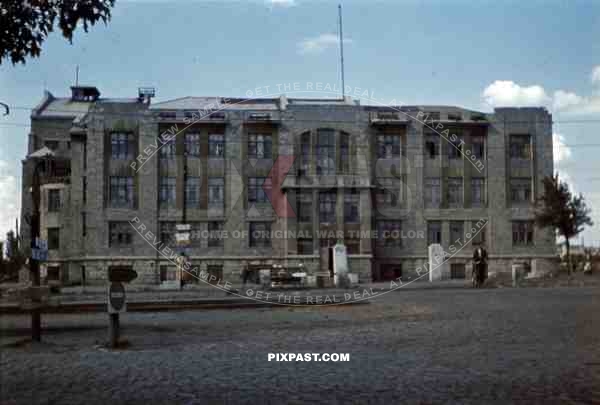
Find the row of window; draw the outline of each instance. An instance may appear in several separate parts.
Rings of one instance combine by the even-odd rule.
[[[424,182],[424,197],[425,207],[430,208],[441,208],[442,194],[441,180],[438,176],[434,178],[426,178]],[[446,200],[447,206],[453,208],[463,207],[463,184],[464,182],[462,177],[447,177]],[[486,205],[485,177],[471,177],[471,188],[470,203],[471,207],[481,207]]]
[[[512,242],[513,246],[525,246],[533,244],[534,232],[534,221],[512,221]],[[462,245],[466,239],[466,236],[469,231],[465,232],[464,221],[449,221],[450,240],[450,244]],[[442,244],[442,221],[427,221],[427,244]],[[472,239],[472,244],[478,244],[485,243],[486,229],[482,228]]]
[[[199,245],[201,239],[207,239],[208,247],[223,247],[224,222],[210,221],[203,228],[202,223],[192,223],[191,240],[191,245]],[[388,247],[402,247],[402,221],[377,221],[378,244]],[[109,247],[126,247],[132,245],[134,231],[129,222],[109,222]],[[271,247],[271,222],[249,222],[249,247]],[[534,221],[512,221],[512,240],[513,246],[525,246],[533,244],[534,232]],[[466,240],[465,221],[449,221],[450,244],[462,245]],[[168,246],[173,246],[175,242],[176,222],[160,222],[159,234],[161,242]],[[427,221],[427,244],[442,244],[442,221]],[[55,250],[60,248],[60,232],[58,227],[47,227],[48,249]],[[297,242],[298,246],[298,254],[313,254],[313,243],[311,238],[298,238]],[[486,229],[484,228],[471,237],[474,245],[486,243]],[[349,253],[359,253],[359,240],[348,239],[346,243],[349,247]],[[321,245],[326,246],[333,241],[321,240]]]
[[[441,135],[433,133],[429,133],[425,135],[425,156],[430,159],[435,159],[441,155]],[[480,160],[485,159],[485,136],[470,136],[470,154]],[[463,154],[463,148],[465,145],[461,139],[458,136],[456,140],[448,139],[449,145],[447,149],[448,157],[450,159],[461,159]]]
[[[329,174],[330,166],[335,157],[335,130],[322,129],[317,131],[317,161],[323,163],[323,167],[318,166],[325,174]],[[111,137],[111,155],[112,159],[131,160],[135,152],[135,135],[128,132],[112,132]],[[395,158],[407,153],[401,146],[401,136],[397,134],[381,134],[376,136],[376,157],[381,158]],[[250,133],[248,137],[248,157],[260,159],[272,157],[272,134]],[[530,160],[532,156],[531,135],[510,135],[509,156],[514,159]],[[431,159],[437,158],[440,154],[441,136],[434,133],[427,133],[425,137],[425,155]],[[224,157],[225,141],[223,134],[209,134],[209,157],[220,158]],[[189,156],[200,156],[200,133],[191,132],[184,134],[184,151]],[[350,149],[350,135],[342,132],[340,136],[340,165],[342,172],[349,163]],[[478,159],[485,159],[485,136],[471,136],[470,146],[471,154]],[[175,135],[164,142],[160,149],[160,156],[165,159],[176,155]],[[459,137],[455,141],[449,140],[451,144],[448,148],[448,158],[453,159],[460,159],[463,152],[463,143]],[[310,157],[310,133],[304,133],[301,139],[301,155]],[[58,149],[59,141],[50,140],[45,142],[45,146],[53,150]]]
[[[335,224],[337,220],[336,208],[337,192],[333,191],[327,191],[325,192],[320,192],[318,196],[319,218],[319,222],[325,224]],[[343,209],[344,223],[351,224],[360,223],[360,195],[358,191],[353,189],[345,191],[344,196]],[[311,223],[313,219],[313,200],[311,192],[300,192],[297,196],[296,203],[297,207],[296,212],[297,221],[301,223]]]
[[[134,178],[129,176],[110,176],[110,206],[118,208],[134,208]],[[397,207],[402,197],[404,181],[392,177],[378,179],[379,187],[375,191],[377,204],[381,207]],[[269,191],[272,187],[271,178],[261,177],[248,177],[248,203],[269,203]],[[510,202],[515,203],[526,203],[532,201],[532,178],[510,178]],[[424,179],[424,199],[426,208],[441,208],[442,196],[442,186],[440,177],[430,177]],[[448,207],[454,208],[463,206],[463,177],[458,177],[447,177],[446,200]],[[161,206],[168,207],[175,206],[176,196],[176,177],[160,177],[159,196]],[[208,204],[212,207],[222,207],[224,200],[224,177],[208,177]],[[200,207],[200,197],[201,177],[188,176],[184,189],[186,207]],[[485,177],[471,177],[470,182],[471,186],[470,203],[471,207],[481,207],[486,205]],[[330,214],[334,216],[335,206],[335,198],[330,194],[324,194],[319,204],[322,209],[324,219],[328,219]],[[51,188],[48,192],[48,212],[59,211],[61,205],[60,190]],[[312,195],[300,196],[297,215],[302,218],[306,218],[312,215],[307,206],[311,204]],[[358,203],[358,195],[352,197],[348,197],[349,211],[354,210]],[[350,221],[354,218],[353,213],[346,215]]]

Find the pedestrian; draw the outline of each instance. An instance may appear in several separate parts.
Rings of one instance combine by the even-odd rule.
[[[486,277],[487,263],[487,252],[485,248],[481,245],[474,250],[473,256],[473,283],[475,287],[480,287],[484,282]]]

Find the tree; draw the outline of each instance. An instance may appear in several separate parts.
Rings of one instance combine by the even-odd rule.
[[[593,222],[589,216],[591,209],[587,207],[584,198],[580,193],[577,197],[572,195],[566,182],[559,181],[558,175],[550,177],[543,178],[544,194],[538,200],[535,215],[535,222],[540,227],[552,227],[558,235],[563,236],[565,239],[569,276],[571,273],[570,239],[583,231],[585,225],[593,226]]]
[[[20,249],[18,240],[13,231],[9,231],[6,235],[6,241],[4,242],[7,246],[3,246],[9,256],[3,258],[0,268],[0,282],[5,281],[13,281],[18,280],[18,272],[26,262],[26,258]]]
[[[41,46],[47,37],[49,33],[53,31],[56,19],[64,37],[72,44],[73,34],[78,25],[82,24],[84,31],[88,32],[89,25],[93,25],[101,19],[105,24],[110,20],[111,15],[110,10],[114,5],[114,0],[84,0],[80,1],[72,0],[10,0],[0,2],[0,65],[5,58],[10,58],[13,64],[21,63],[25,64],[26,56],[39,57],[41,50]]]

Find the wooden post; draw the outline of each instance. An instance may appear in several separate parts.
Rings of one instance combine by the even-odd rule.
[[[118,346],[120,330],[119,315],[118,313],[110,313],[109,316],[109,341],[111,348],[117,348]]]
[[[30,222],[31,230],[30,236],[31,240],[31,248],[34,248],[35,241],[40,235],[40,209],[41,191],[39,170],[43,162],[35,162],[32,183],[32,193],[33,211]],[[37,342],[41,341],[41,317],[38,299],[32,299],[33,306],[31,312],[31,328],[32,340]],[[32,286],[36,287],[40,286],[40,269],[39,262],[31,257],[29,263]]]

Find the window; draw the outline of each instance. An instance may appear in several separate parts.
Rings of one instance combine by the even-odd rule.
[[[464,228],[464,223],[461,221],[451,221],[449,225],[450,229],[450,243],[453,244],[457,243],[461,246],[465,243]]]
[[[399,157],[401,153],[400,136],[396,134],[397,135],[377,135],[377,158],[384,159],[396,157]]]
[[[453,263],[450,265],[451,275],[451,279],[465,279],[465,264],[463,263]]]
[[[350,138],[349,134],[345,133],[340,133],[340,160],[339,165],[340,173],[344,173],[348,174],[350,171]]]
[[[161,136],[159,138],[159,143],[161,143],[160,150],[160,159],[171,159],[175,157],[176,151],[176,138],[174,134],[169,138]]]
[[[441,201],[441,187],[440,178],[425,178],[425,208],[439,208]]]
[[[177,266],[164,265],[160,265],[160,280],[161,282],[170,281],[175,281],[177,278]]]
[[[311,134],[308,132],[306,132],[301,135],[301,143],[300,147],[301,151],[300,167],[297,173],[298,176],[307,176],[309,172],[311,153]]]
[[[173,246],[176,241],[175,235],[176,231],[176,223],[171,221],[167,222],[168,221],[161,221],[159,224],[159,232],[160,240],[164,245],[169,246]]]
[[[184,194],[185,194],[185,203],[187,207],[199,207],[200,203],[200,189],[201,179],[200,177],[188,176],[186,179]]]
[[[114,132],[116,133],[111,133],[111,155],[112,159],[130,159],[134,152],[130,149],[130,145],[132,134],[119,132]]]
[[[223,247],[223,240],[224,226],[223,222],[212,221],[208,223],[208,247]]]
[[[264,203],[269,202],[269,200],[265,189],[271,189],[271,178],[257,177],[248,177],[248,203]],[[264,188],[262,187],[264,183]]]
[[[463,206],[463,177],[448,177],[448,193],[447,198],[448,202],[448,206],[454,208]]]
[[[346,247],[346,251],[348,255],[353,254],[360,254],[360,239],[354,238],[345,238],[344,243]]]
[[[440,112],[433,112],[429,111],[431,112],[425,112],[426,116],[424,120],[425,121],[433,120],[435,121],[439,121],[440,119]]]
[[[59,228],[55,227],[51,228],[47,228],[48,240],[48,249],[51,250],[56,250],[60,248],[60,233]]]
[[[357,190],[351,189],[353,190],[345,190],[344,195],[344,219],[345,223],[359,223],[360,221],[359,204],[360,206],[360,195]]]
[[[531,139],[530,135],[510,135],[510,157],[513,159],[527,160],[531,160]]]
[[[390,208],[399,207],[399,203],[402,198],[402,185],[404,182],[395,177],[386,177],[382,178],[378,178],[379,187],[375,191],[375,195],[377,206],[383,208]]]
[[[472,155],[477,159],[484,159],[485,151],[485,138],[482,136],[472,136],[471,139],[471,147]]]
[[[211,207],[223,207],[224,201],[224,178],[220,177],[208,177],[208,205]]]
[[[462,157],[462,150],[463,140],[461,139],[457,136],[457,140],[453,141],[449,138],[448,151],[448,155],[449,159],[461,159]]]
[[[60,210],[61,205],[60,194],[60,190],[58,189],[51,189],[49,190],[48,191],[48,212],[56,212]]]
[[[159,186],[160,190],[160,203],[161,207],[174,207],[176,202],[176,177],[161,177]]]
[[[473,234],[472,239],[472,244],[474,245],[478,245],[485,244],[486,240],[486,233],[487,227],[483,227],[483,229],[478,229],[473,225],[473,229],[475,229],[475,234]]]
[[[513,246],[522,246],[529,245],[533,244],[533,221],[514,221],[512,224],[512,230]]]
[[[249,243],[250,247],[271,247],[271,240],[270,236],[271,230],[271,224],[267,222],[250,222],[250,226],[249,235],[250,241]]]
[[[299,223],[311,223],[313,218],[312,205],[313,198],[311,192],[299,192],[297,195],[297,219]]]
[[[87,222],[86,213],[84,212],[81,213],[82,229],[82,237],[85,237],[87,233]]]
[[[224,158],[224,150],[225,146],[224,141],[224,135],[220,134],[210,134],[209,137],[209,157],[216,158]]]
[[[436,134],[427,134],[426,137],[425,147],[426,151],[426,155],[429,159],[433,159],[437,158],[440,154],[440,136]]]
[[[185,153],[189,156],[200,156],[200,133],[186,133],[184,141],[185,141]]]
[[[388,247],[398,247],[402,246],[401,221],[379,221],[377,224],[378,240],[379,244]]]
[[[210,280],[215,280],[210,277],[210,276],[214,276],[217,280],[223,280],[223,266],[221,265],[208,265],[206,270],[209,275],[209,281]]]
[[[481,207],[485,205],[485,178],[479,177],[471,177],[471,207]]]
[[[47,266],[47,280],[51,280],[56,281],[60,280],[60,266],[54,265],[51,265]]]
[[[128,246],[132,244],[132,227],[129,222],[109,222],[109,247],[117,247]]]
[[[44,141],[44,146],[53,151],[57,150],[59,146],[59,141],[55,140],[48,140]]]
[[[319,129],[317,133],[318,140],[317,143],[317,175],[335,175],[335,133],[333,130],[325,129]]]
[[[402,264],[400,263],[398,264],[382,264],[380,270],[380,275],[378,281],[388,281],[397,280],[402,277]]]
[[[336,224],[336,198],[337,194],[334,192],[319,192],[319,220],[321,223],[332,224]]]
[[[248,157],[256,159],[268,159],[272,158],[272,136],[269,134],[248,134]]]
[[[83,203],[85,204],[87,201],[87,177],[85,176],[83,176],[82,181],[82,195]]]
[[[437,221],[429,221],[427,224],[427,239],[428,245],[435,244],[441,244],[442,237],[441,236],[441,222]]]
[[[314,251],[313,248],[313,239],[309,238],[298,238],[297,241],[297,253],[301,255],[312,255]]]
[[[133,177],[115,176],[110,176],[110,205],[114,208],[132,208],[134,203],[134,186]]]
[[[511,178],[510,181],[511,203],[527,203],[531,202],[532,196],[531,178]]]
[[[332,247],[336,245],[337,244],[337,240],[324,237],[319,239],[319,244],[321,248],[328,247]]]

